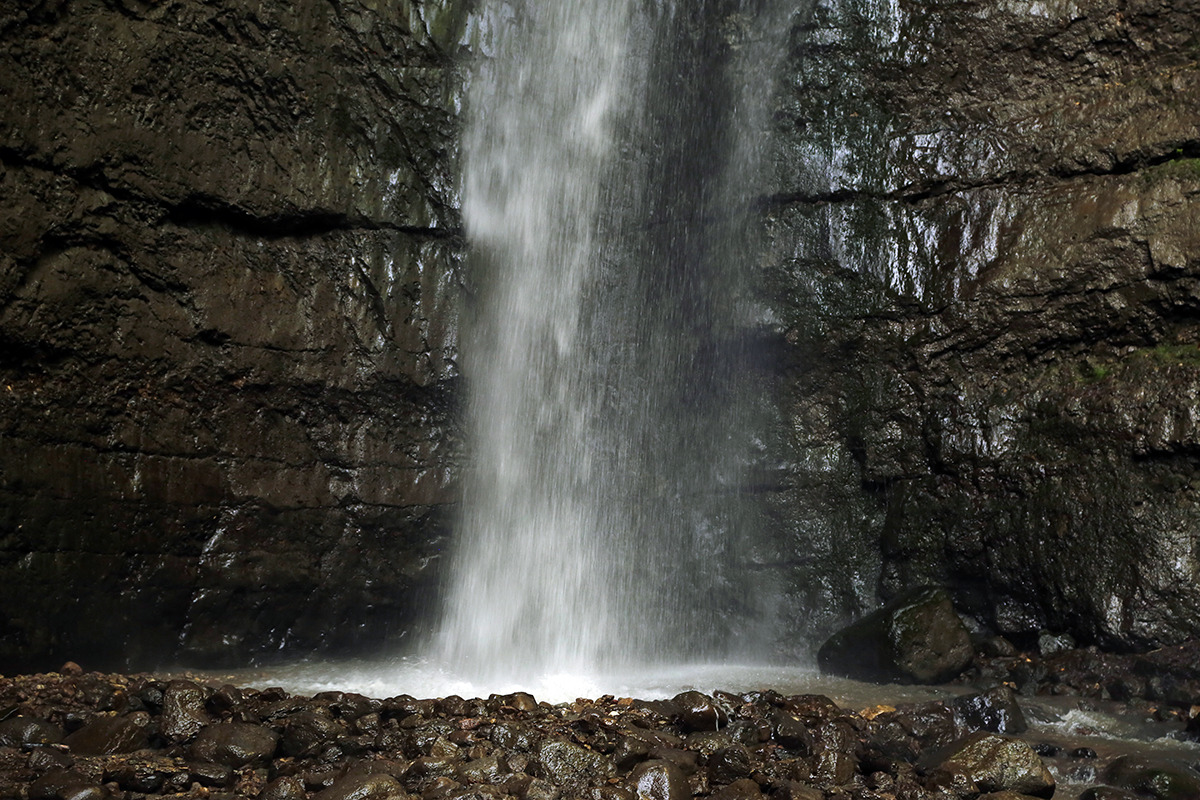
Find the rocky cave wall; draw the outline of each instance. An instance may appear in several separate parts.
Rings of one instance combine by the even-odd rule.
[[[469,33],[468,3],[358,0],[252,4],[231,0],[45,0],[26,11],[0,10],[0,600],[0,668],[52,667],[65,658],[112,664],[235,663],[276,653],[345,652],[411,636],[429,617],[461,467],[456,340],[461,250],[454,169],[462,77],[454,55]],[[775,312],[780,460],[763,473],[776,544],[757,566],[784,586],[782,651],[800,655],[836,624],[908,585],[942,583],[980,623],[1019,638],[1046,627],[1114,647],[1145,647],[1199,634],[1200,298],[1200,7],[1195,0],[823,0],[797,6],[768,143],[774,181],[762,200],[758,271]]]
[[[345,651],[409,632],[429,604],[446,530],[457,460],[455,363],[458,226],[453,173],[459,78],[450,54],[466,20],[443,10],[411,3],[47,0],[0,9],[0,548],[0,666],[53,668],[69,657],[94,666],[242,662],[278,652]]]

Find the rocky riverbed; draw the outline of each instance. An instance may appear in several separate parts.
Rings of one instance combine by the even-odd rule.
[[[282,689],[237,687],[198,676],[127,675],[86,672],[70,663],[56,673],[0,678],[0,797],[27,800],[142,800],[148,797],[285,800],[395,800],[406,797],[541,800],[560,798],[682,800],[691,796],[731,800],[817,800],[833,798],[961,798],[1080,797],[1091,800],[1200,797],[1200,778],[1187,757],[1164,760],[1092,744],[1028,724],[1023,708],[1048,697],[1083,709],[1106,703],[1126,715],[1152,721],[1179,740],[1198,736],[1195,644],[1144,656],[1115,656],[1071,648],[1042,657],[993,640],[984,644],[958,682],[971,685],[966,694],[921,703],[849,708],[818,694],[786,695],[769,690],[740,693],[687,691],[667,700],[604,697],[552,705],[522,692],[479,699],[394,697],[374,698],[339,690],[299,697]]]

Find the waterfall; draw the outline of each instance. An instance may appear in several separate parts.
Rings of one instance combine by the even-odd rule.
[[[762,402],[754,375],[756,335],[768,313],[753,299],[750,202],[761,171],[756,129],[762,129],[783,13],[750,0],[716,2],[624,0],[498,0],[480,15],[479,38],[486,46],[471,80],[464,147],[464,216],[471,249],[467,264],[468,326],[464,339],[471,463],[438,646],[439,659],[480,679],[625,668],[635,664],[757,656],[768,636],[773,591],[752,567],[764,531],[751,486],[751,467],[764,458]]]

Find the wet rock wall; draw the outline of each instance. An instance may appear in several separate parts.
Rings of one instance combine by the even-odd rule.
[[[239,662],[277,652],[341,652],[415,634],[433,601],[460,468],[456,339],[461,247],[453,174],[461,80],[453,56],[473,18],[451,2],[249,4],[192,0],[45,0],[26,9],[0,9],[0,567],[0,667],[55,666],[67,657],[112,664]],[[839,623],[911,585],[943,583],[979,622],[1018,639],[1043,627],[1118,648],[1140,648],[1200,634],[1197,549],[1197,348],[1200,41],[1195,0],[1043,2],[825,0],[796,6],[769,139],[773,181],[763,198],[758,271],[773,313],[778,453],[754,486],[771,508],[774,546],[749,565],[786,589],[777,612],[782,652],[801,655]]]
[[[453,163],[459,79],[449,53],[466,19],[429,4],[51,0],[0,9],[0,406],[0,666],[51,666],[70,656],[100,663],[238,662],[280,651],[345,651],[410,631],[432,595],[457,463],[456,293],[459,246]]]
[[[1200,378],[1200,219],[1199,6],[1193,2],[900,2],[822,2],[797,25],[774,130],[778,184],[765,205],[765,274],[783,321],[783,426],[794,456],[775,507],[798,552],[807,540],[849,568],[844,576],[806,565],[816,576],[793,593],[803,602],[839,594],[851,603],[826,605],[831,619],[880,588],[884,596],[925,583],[949,585],[960,608],[995,630],[1021,638],[1049,628],[1111,647],[1140,649],[1200,634],[1197,382]]]

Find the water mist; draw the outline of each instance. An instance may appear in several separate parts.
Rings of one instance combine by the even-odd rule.
[[[759,179],[759,140],[786,11],[763,2],[651,2],[628,0],[532,0],[496,3],[481,14],[481,39],[489,44],[472,77],[464,149],[464,214],[469,241],[469,327],[464,338],[464,369],[469,389],[470,470],[435,660],[475,680],[492,682],[554,673],[626,670],[635,665],[760,658],[769,636],[774,591],[753,567],[763,528],[752,488],[753,466],[764,458],[762,385],[754,376],[764,312],[753,299],[750,201]]]

